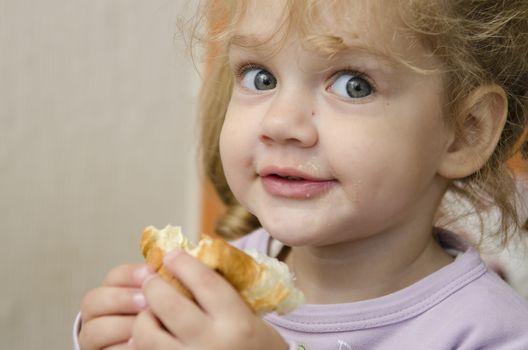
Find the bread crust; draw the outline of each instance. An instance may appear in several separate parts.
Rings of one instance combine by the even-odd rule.
[[[148,227],[143,231],[140,242],[141,250],[147,264],[153,267],[159,274],[163,278],[189,299],[193,299],[192,293],[175,278],[163,265],[163,258],[171,250],[175,248],[182,249],[225,278],[240,295],[243,300],[258,315],[273,311],[287,312],[291,310],[283,310],[278,306],[288,297],[293,287],[280,282],[270,281],[269,272],[273,267],[261,262],[257,262],[254,258],[222,239],[204,236],[195,247],[182,235],[178,228],[168,226],[163,230],[158,230],[153,227]],[[169,230],[178,230],[175,237],[175,232]],[[302,296],[300,292],[294,291]]]
[[[181,294],[190,299],[193,299],[191,292],[186,288],[167,270],[163,264],[163,259],[167,252],[166,252],[157,245],[158,239],[156,235],[156,230],[151,227],[147,227],[143,232],[140,242],[140,247],[146,263],[150,266],[166,281],[178,290]]]

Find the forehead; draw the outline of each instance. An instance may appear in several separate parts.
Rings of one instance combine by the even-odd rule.
[[[246,7],[237,24],[231,40],[231,44],[244,47],[274,46],[279,48],[286,38],[294,38],[302,41],[304,46],[330,56],[351,49],[360,49],[372,52],[380,56],[418,66],[417,62],[423,58],[425,49],[419,44],[416,36],[407,29],[400,17],[394,0],[269,0],[265,2],[257,0],[244,1]]]
[[[265,2],[257,0],[246,1],[246,7],[237,26],[236,35],[264,41],[279,41],[289,35],[295,35],[304,38],[309,38],[322,35],[338,37],[342,39],[346,45],[355,41],[374,42],[384,39],[394,39],[393,33],[398,17],[394,15],[393,6],[389,6],[392,1],[388,1],[382,6],[383,0],[347,0],[343,1],[335,0],[327,0],[323,1],[311,0],[290,1],[284,0],[269,0]]]

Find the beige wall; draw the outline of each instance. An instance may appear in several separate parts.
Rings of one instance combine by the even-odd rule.
[[[71,349],[71,325],[82,295],[99,282],[110,267],[125,261],[139,261],[138,238],[143,227],[151,224],[162,226],[168,223],[181,224],[186,232],[196,232],[198,225],[198,204],[196,167],[194,148],[196,142],[193,117],[197,78],[182,45],[174,43],[175,23],[184,1],[166,0],[0,0],[0,220],[2,241],[0,259],[0,341],[2,349]]]

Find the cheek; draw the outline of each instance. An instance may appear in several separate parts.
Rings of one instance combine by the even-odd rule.
[[[219,141],[219,150],[223,168],[225,174],[229,181],[230,174],[234,166],[238,163],[237,159],[240,155],[236,151],[236,147],[234,146],[236,143],[235,136],[232,131],[232,128],[230,123],[226,121],[223,126],[221,130]]]
[[[226,123],[224,123],[221,130],[219,138],[219,149],[220,157],[222,161],[222,164],[224,164],[228,161],[230,154],[230,144],[226,141],[228,140],[226,135],[228,134],[227,127]]]
[[[244,189],[248,178],[253,173],[249,173],[253,170],[252,161],[252,150],[254,147],[250,144],[249,133],[247,129],[230,119],[226,117],[220,134],[219,145],[220,156],[225,176],[228,183],[235,195]]]
[[[240,165],[239,162],[246,157],[248,153],[247,150],[249,146],[249,139],[251,132],[244,124],[234,118],[229,118],[227,115],[222,127],[219,140],[220,156],[226,167],[236,165]]]
[[[348,128],[349,132],[334,136],[333,140],[327,140],[331,143],[326,150],[326,156],[333,173],[340,181],[344,187],[348,199],[363,205],[369,203],[379,196],[385,197],[395,195],[418,179],[416,179],[417,164],[422,165],[429,160],[426,154],[420,154],[420,142],[407,142],[412,135],[406,135],[402,138],[400,133],[395,133],[392,128],[385,133],[382,127],[378,126],[369,130],[357,128]]]
[[[237,155],[233,146],[232,138],[230,137],[229,126],[228,124],[224,123],[220,136],[219,141],[219,149],[220,157],[224,174],[228,185],[231,191],[235,197],[239,200],[238,195],[240,191],[239,188],[241,184],[240,174],[235,167],[237,163]]]

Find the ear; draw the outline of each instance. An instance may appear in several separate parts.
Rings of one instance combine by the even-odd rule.
[[[470,175],[481,169],[493,152],[498,142],[506,120],[508,111],[508,101],[504,90],[496,84],[491,85],[484,85],[477,88],[461,102],[459,112],[457,116],[458,120],[456,130],[452,130],[451,138],[439,169],[439,174],[448,179],[459,179]]]

